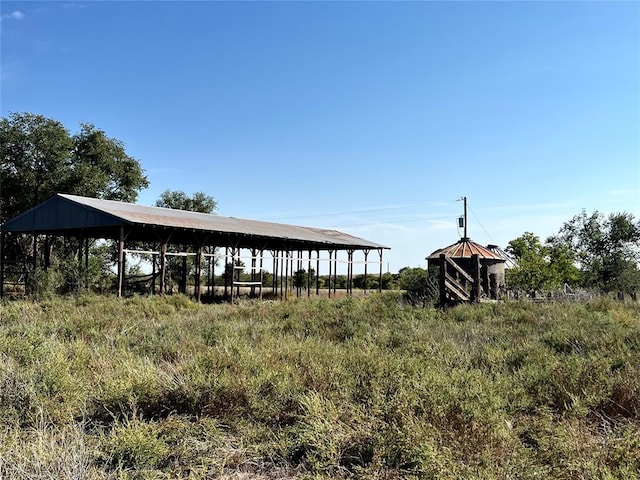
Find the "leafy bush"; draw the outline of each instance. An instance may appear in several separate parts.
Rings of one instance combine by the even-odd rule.
[[[438,291],[435,277],[430,275],[429,271],[418,267],[414,268],[407,267],[399,270],[399,286],[405,293],[406,298],[412,305],[425,307],[428,305],[433,305],[437,299]]]

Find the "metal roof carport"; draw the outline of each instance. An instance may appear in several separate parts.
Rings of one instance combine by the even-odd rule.
[[[82,239],[92,238],[112,239],[118,242],[118,297],[123,294],[125,242],[152,242],[160,244],[160,294],[165,292],[165,269],[168,244],[193,245],[197,251],[196,272],[196,298],[200,298],[199,278],[203,248],[207,246],[258,251],[286,252],[288,257],[291,252],[309,251],[309,263],[312,251],[316,251],[318,264],[321,251],[329,252],[329,265],[334,262],[334,276],[337,265],[337,251],[346,251],[348,255],[347,270],[348,284],[347,291],[351,293],[353,276],[353,252],[363,250],[365,257],[365,276],[367,271],[367,255],[372,249],[379,252],[380,275],[382,275],[382,251],[388,247],[335,230],[323,229],[251,220],[157,207],[144,206],[121,202],[63,194],[58,194],[0,226],[0,241],[3,253],[0,257],[0,297],[4,292],[4,241],[6,233],[26,233],[34,235],[34,245],[39,234],[78,238],[80,259]]]

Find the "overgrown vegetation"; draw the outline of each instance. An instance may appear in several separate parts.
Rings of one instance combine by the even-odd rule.
[[[638,478],[640,469],[640,306],[601,299],[586,305],[515,303],[464,305],[445,311],[404,306],[397,295],[385,294],[364,298],[323,299],[202,306],[182,296],[118,299],[94,296],[0,303],[0,478],[183,478],[368,478],[391,479],[428,478]]]

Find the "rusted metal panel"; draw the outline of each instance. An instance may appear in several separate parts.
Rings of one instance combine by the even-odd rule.
[[[378,248],[383,246],[373,242],[338,231],[252,220],[157,207],[151,207],[91,198],[64,195],[64,197],[81,204],[89,206],[134,224],[157,225],[173,228],[193,229],[197,230],[248,235],[336,245]]]
[[[471,258],[475,253],[482,259],[487,259],[501,261],[505,260],[498,254],[479,244],[468,239],[461,239],[461,240],[447,247],[438,250],[432,253],[427,259],[434,262],[439,259],[441,254],[451,258]]]

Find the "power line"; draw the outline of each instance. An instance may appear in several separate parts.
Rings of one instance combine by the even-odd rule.
[[[431,206],[431,207],[438,206],[446,206],[456,202],[455,201],[432,202],[398,205],[382,207],[377,207],[343,211],[327,213],[306,214],[289,216],[267,217],[273,220],[277,220],[301,218],[315,218],[359,213],[372,213],[384,211],[398,210],[408,208]]]
[[[431,220],[448,219],[452,219],[451,215],[444,216],[426,217],[412,219],[391,221],[382,221],[367,223],[356,224],[336,225],[332,228],[358,227],[362,226],[385,225],[393,225],[405,223],[409,223],[427,221]]]
[[[477,216],[471,207],[469,207],[474,217],[483,230],[487,235],[492,243],[496,243],[495,242],[491,235],[486,229]]]

